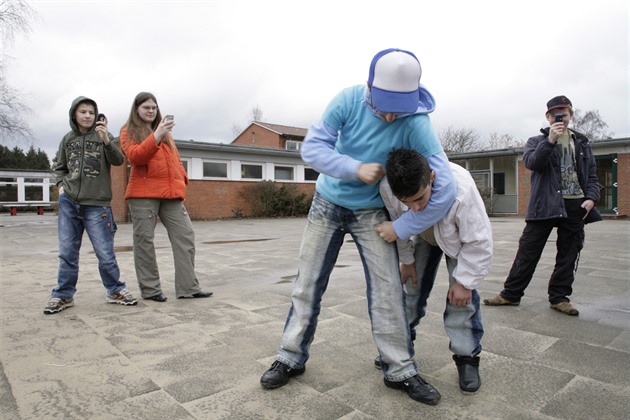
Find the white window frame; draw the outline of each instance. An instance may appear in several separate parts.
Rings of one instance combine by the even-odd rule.
[[[266,166],[264,163],[260,162],[240,162],[241,170],[239,174],[241,180],[256,181],[261,181],[265,179]],[[246,165],[249,166],[256,166],[261,168],[261,177],[259,178],[246,178],[242,177],[242,167]]]
[[[231,161],[225,160],[207,159],[203,159],[202,164],[202,175],[203,179],[214,180],[227,180],[231,179],[230,174],[231,174],[230,169],[231,171]],[[210,163],[225,164],[226,166],[226,176],[224,177],[218,177],[206,176],[204,172],[205,172],[205,168],[204,167],[205,163]]]
[[[302,147],[303,143],[302,141],[288,140],[285,143],[285,150],[296,151],[300,151]],[[289,145],[291,145],[296,146],[293,148],[289,147]]]
[[[184,158],[180,157],[180,161],[183,163],[184,162],[186,162],[186,166],[183,168],[186,170],[188,178],[190,179],[191,178],[192,164],[192,158]]]
[[[274,164],[274,169],[273,173],[275,182],[276,181],[289,182],[296,182],[297,170],[296,165],[280,164]],[[290,179],[277,179],[276,176],[276,168],[291,168],[292,172],[292,178]]]

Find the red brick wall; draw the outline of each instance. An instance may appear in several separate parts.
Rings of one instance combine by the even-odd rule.
[[[531,171],[525,168],[523,161],[519,159],[518,164],[518,193],[518,215],[523,217],[526,215],[530,194],[530,177]]]
[[[276,133],[270,131],[258,126],[252,126],[238,136],[231,144],[259,147],[276,148],[280,148],[284,146],[280,136]]]
[[[241,210],[243,216],[250,216],[252,211],[252,199],[249,197],[248,188],[253,185],[258,183],[254,181],[227,181],[205,180],[194,180],[189,182],[187,193],[186,206],[191,218],[195,220],[202,219],[207,219],[230,218],[235,217],[235,211]],[[313,195],[315,191],[315,183],[303,184],[290,183],[296,186],[299,193],[305,193],[309,196]],[[277,182],[278,186],[283,183]]]
[[[618,154],[617,173],[617,183],[618,187],[617,196],[618,216],[630,216],[630,154]]]
[[[127,182],[127,173],[126,169],[127,165],[127,160],[126,157],[122,166],[112,166],[110,171],[111,175],[112,188],[113,196],[111,204],[114,217],[117,222],[124,222],[128,220],[127,216],[128,212],[127,206],[124,198]]]
[[[251,202],[246,193],[247,187],[257,183],[256,181],[232,181],[210,180],[190,180],[187,191],[186,207],[192,220],[198,220],[228,218],[236,217],[234,210],[241,209],[243,216],[251,215],[252,207]],[[116,222],[129,222],[128,209],[124,197],[126,186],[126,161],[125,164],[117,167],[112,167],[112,179],[113,193],[112,208]],[[296,186],[299,192],[312,196],[315,191],[315,183],[289,183]]]

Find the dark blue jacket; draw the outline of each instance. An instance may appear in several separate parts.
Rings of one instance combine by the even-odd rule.
[[[568,217],[565,207],[561,189],[561,174],[560,170],[561,154],[560,146],[548,142],[549,128],[541,129],[542,135],[530,138],[525,145],[523,159],[525,167],[531,170],[531,192],[526,217],[526,221],[544,220]],[[582,134],[572,131],[575,147],[576,169],[579,183],[586,199],[590,199],[597,203],[600,196],[600,187],[597,176],[595,159],[588,139]],[[586,218],[585,223],[600,221],[602,217],[594,207]]]

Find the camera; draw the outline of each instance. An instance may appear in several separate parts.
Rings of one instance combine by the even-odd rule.
[[[169,121],[174,119],[174,116],[169,114],[170,115],[166,115],[165,117],[165,121]]]
[[[99,113],[97,117],[97,121],[100,122],[105,122],[106,118],[105,114],[101,113]]]
[[[562,114],[559,114],[555,115],[555,121],[556,123],[561,122],[563,122],[563,116]]]

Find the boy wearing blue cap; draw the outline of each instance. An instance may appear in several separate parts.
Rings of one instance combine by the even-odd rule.
[[[298,275],[293,285],[292,304],[287,318],[277,359],[261,378],[261,386],[270,389],[281,387],[292,377],[303,373],[315,332],[323,295],[346,233],[350,233],[361,255],[367,284],[367,296],[373,336],[382,359],[384,381],[387,386],[405,391],[412,399],[428,404],[437,404],[441,394],[418,374],[404,308],[404,299],[395,244],[385,241],[385,236],[407,239],[415,233],[426,230],[444,216],[454,200],[456,190],[447,158],[433,129],[428,115],[435,107],[434,97],[420,83],[421,65],[413,53],[398,49],[387,49],[376,54],[371,63],[367,86],[359,85],[343,90],[330,102],[321,120],[310,127],[301,152],[304,162],[320,172],[300,251]],[[437,173],[432,197],[424,212],[409,212],[391,224],[379,191],[379,182],[383,174],[388,152],[399,147],[410,147],[425,156]]]

